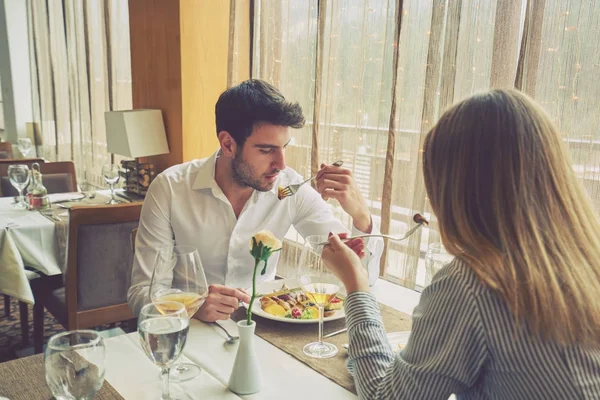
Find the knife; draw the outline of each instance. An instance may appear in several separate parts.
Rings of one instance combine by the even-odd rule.
[[[323,334],[323,338],[327,338],[343,333],[347,331],[347,328],[343,328],[343,329],[337,331],[324,335]]]

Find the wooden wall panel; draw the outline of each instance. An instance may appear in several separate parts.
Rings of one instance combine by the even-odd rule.
[[[148,0],[129,0],[130,38],[131,48],[132,82],[133,108],[154,108],[162,110],[170,150],[170,154],[143,158],[142,161],[154,163],[158,172],[183,161],[182,110],[181,48],[180,43],[180,1]]]
[[[183,161],[210,156],[217,149],[218,143],[216,132],[214,107],[219,95],[226,89],[227,81],[228,48],[229,26],[229,1],[191,0],[180,0],[181,40],[182,83],[183,125]]]

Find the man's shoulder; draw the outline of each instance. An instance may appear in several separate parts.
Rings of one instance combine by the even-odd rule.
[[[197,174],[199,168],[209,159],[208,158],[204,159],[196,159],[169,167],[157,175],[157,179],[168,181],[175,182],[187,179],[191,176]]]

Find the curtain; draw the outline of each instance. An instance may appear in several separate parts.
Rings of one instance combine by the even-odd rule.
[[[27,2],[31,42],[30,51],[32,70],[33,109],[37,155],[52,161],[74,160],[79,182],[100,186],[105,185],[101,176],[102,165],[116,161],[106,150],[106,135],[104,123],[104,111],[132,108],[128,4],[118,0],[99,0],[93,1],[67,0],[59,1],[31,0]]]
[[[282,1],[256,0],[254,11],[253,76],[267,81],[278,87],[288,99],[300,101],[307,118],[306,128],[295,131],[286,155],[288,165],[307,177],[312,174],[321,162],[330,163],[340,158],[351,170],[383,233],[402,235],[412,224],[412,215],[421,213],[431,220],[431,225],[405,242],[387,242],[380,273],[385,278],[410,288],[423,286],[425,278],[424,257],[428,244],[440,241],[437,223],[429,208],[423,181],[421,151],[424,137],[446,108],[472,94],[492,88],[516,87],[528,93],[544,106],[564,133],[576,170],[596,203],[600,206],[600,113],[600,80],[594,78],[600,71],[600,52],[595,39],[600,33],[600,4],[591,0],[486,0],[290,0]],[[282,253],[283,264],[292,267],[296,259],[293,250],[301,240],[292,230],[286,238],[288,253]],[[331,203],[333,210],[340,219],[350,225],[350,221],[337,204]]]

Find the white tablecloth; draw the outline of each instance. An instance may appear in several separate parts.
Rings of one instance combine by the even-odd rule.
[[[52,275],[61,274],[64,267],[64,261],[60,261],[59,251],[56,246],[55,231],[55,223],[38,212],[23,210],[16,210],[12,208],[13,197],[0,198],[0,293],[7,294],[32,305],[34,301],[24,265],[30,266],[46,275]]]
[[[301,400],[314,399],[356,399],[356,396],[286,353],[257,336],[255,346],[262,372],[263,386],[259,392],[253,395],[239,397],[227,390],[227,384],[237,349],[238,344],[225,344],[225,335],[216,327],[193,320],[191,326],[184,352],[183,362],[190,360],[203,368],[203,374],[199,377],[177,385],[188,394],[190,399],[236,399],[241,398],[254,400],[271,399]],[[140,347],[138,333],[130,333],[105,340],[107,351],[106,380],[126,399],[145,399],[158,398],[161,388],[158,369],[147,357]],[[398,310],[412,314],[412,310],[418,301],[420,294],[379,279],[373,290],[379,301]],[[232,320],[219,322],[232,334],[237,334],[237,326]],[[346,350],[340,349],[340,356]],[[315,323],[315,336],[318,329]]]

